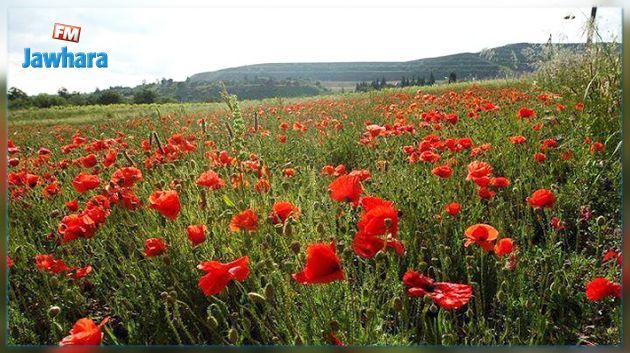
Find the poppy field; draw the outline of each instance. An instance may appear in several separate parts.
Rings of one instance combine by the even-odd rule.
[[[196,345],[456,345],[619,344],[621,331],[621,138],[618,108],[537,87],[531,81],[497,82],[418,87],[297,99],[242,102],[226,92],[224,105],[186,111],[186,105],[172,109],[156,106],[156,113],[63,123],[62,111],[56,111],[54,124],[41,121],[9,126],[8,162],[9,218],[9,339],[11,344]]]

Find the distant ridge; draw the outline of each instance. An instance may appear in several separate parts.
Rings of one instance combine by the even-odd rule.
[[[533,43],[517,43],[485,50],[475,53],[462,53],[431,58],[427,58],[403,62],[339,62],[317,63],[271,63],[250,65],[194,74],[190,78],[191,82],[208,81],[233,81],[250,80],[256,78],[270,78],[276,80],[291,79],[321,81],[370,81],[384,77],[388,81],[399,80],[403,77],[428,77],[432,72],[436,79],[442,79],[452,72],[456,73],[458,79],[482,79],[498,77],[510,72],[519,73],[532,71],[544,45]],[[563,44],[559,46],[575,49],[581,49],[584,44]]]

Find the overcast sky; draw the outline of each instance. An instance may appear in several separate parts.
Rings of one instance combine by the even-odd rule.
[[[172,78],[179,81],[195,73],[249,64],[277,62],[385,61],[403,61],[466,52],[477,52],[483,49],[519,42],[546,42],[551,33],[555,42],[584,42],[584,26],[590,8],[556,9],[465,9],[405,8],[265,9],[191,9],[16,9],[9,10],[8,29],[8,85],[20,88],[29,94],[55,93],[59,87],[85,92],[119,85],[132,86],[162,78]],[[63,45],[73,52],[107,52],[109,68],[104,69],[23,69],[24,47],[35,51],[58,52]],[[615,37],[619,42],[621,33],[621,10],[612,8],[598,8],[598,24],[605,41]],[[50,38],[55,21],[82,27],[80,43],[63,42]],[[565,15],[575,15],[575,20],[564,20]]]

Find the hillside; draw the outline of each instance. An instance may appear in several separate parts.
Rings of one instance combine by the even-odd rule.
[[[341,62],[319,63],[274,63],[250,65],[194,74],[189,78],[193,82],[228,80],[244,80],[259,77],[271,78],[276,80],[291,79],[322,81],[369,81],[384,77],[389,81],[399,80],[403,77],[428,77],[432,73],[438,80],[448,76],[450,72],[455,72],[458,78],[466,80],[493,78],[508,73],[520,73],[532,71],[542,51],[544,45],[531,43],[518,43],[485,50],[475,53],[462,53],[432,58],[428,58],[402,62]],[[564,47],[579,48],[582,44],[565,44]]]

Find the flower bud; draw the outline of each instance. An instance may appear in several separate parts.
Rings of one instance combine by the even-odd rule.
[[[604,216],[600,216],[596,218],[596,221],[599,226],[604,226],[606,223],[606,218]]]
[[[48,316],[52,318],[54,318],[59,314],[61,310],[60,307],[56,306],[51,306],[48,311]]]
[[[215,330],[219,327],[219,323],[217,319],[214,316],[210,315],[207,318],[207,322],[210,327],[214,330]]]
[[[330,321],[330,326],[332,331],[338,331],[340,327],[340,325],[338,321],[333,319],[333,320]]]
[[[233,328],[231,328],[228,332],[228,333],[227,337],[229,342],[232,344],[236,344],[238,341],[238,335],[237,331]]]
[[[290,245],[290,247],[292,251],[294,254],[298,254],[300,251],[301,246],[299,242],[297,241],[293,241]]]
[[[267,284],[264,290],[264,295],[267,300],[271,300],[274,296],[274,289],[272,285],[271,284]]]

